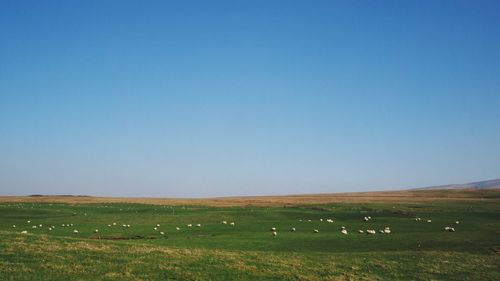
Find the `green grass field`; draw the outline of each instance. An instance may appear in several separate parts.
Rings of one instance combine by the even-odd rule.
[[[344,203],[279,207],[247,207],[167,206],[140,204],[100,204],[0,203],[0,280],[7,280],[500,280],[500,205],[497,200],[483,201],[436,201],[413,203]],[[378,234],[370,235],[357,233],[361,230],[375,229]],[[389,226],[392,234],[381,234],[377,231]],[[276,227],[278,236],[273,237],[270,227]],[[443,231],[446,226],[454,227],[456,232]],[[348,235],[340,233],[341,225],[346,227]],[[373,217],[368,223],[363,220],[364,215]],[[334,219],[333,224],[325,221],[329,218]],[[155,224],[160,224],[159,230],[154,230]],[[415,217],[421,217],[422,221],[415,221]],[[74,224],[68,228],[62,224]],[[25,229],[29,234],[20,234]],[[236,226],[228,225],[234,221]]]

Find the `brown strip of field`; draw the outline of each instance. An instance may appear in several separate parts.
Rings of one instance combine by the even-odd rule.
[[[277,196],[257,196],[235,197],[226,197],[195,199],[185,198],[133,198],[111,197],[73,196],[0,196],[0,202],[22,202],[45,203],[58,203],[79,204],[102,203],[136,203],[166,205],[184,205],[227,206],[245,206],[249,205],[258,206],[272,206],[337,203],[350,203],[403,202],[407,203],[414,202],[437,201],[500,201],[500,189],[481,190],[469,189],[461,189],[457,190],[417,190],[370,192],[344,193],[315,194],[299,195]]]

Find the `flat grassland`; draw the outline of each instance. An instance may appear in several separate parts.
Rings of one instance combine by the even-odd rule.
[[[0,280],[500,280],[500,190],[417,190],[413,191],[285,196],[190,199],[112,198],[62,196],[0,197]],[[357,233],[372,228],[378,232],[373,235]],[[390,227],[391,234],[378,233],[386,227]],[[445,226],[454,227],[455,232],[444,231]],[[348,230],[347,236],[340,232],[342,225]],[[277,230],[277,237],[270,230],[274,226]],[[370,215],[371,221],[363,220]],[[334,219],[332,224],[325,219]]]

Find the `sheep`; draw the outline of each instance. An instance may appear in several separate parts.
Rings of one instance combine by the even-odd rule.
[[[384,231],[385,234],[390,234],[391,232],[392,231],[388,228],[384,229]]]
[[[342,234],[347,235],[348,233],[346,229],[342,229],[341,232]]]
[[[111,227],[111,224],[106,225],[109,227]]]
[[[456,220],[455,224],[459,224],[461,222],[457,221]]]
[[[276,231],[276,229],[277,228],[273,227],[269,230],[274,231]]]
[[[125,224],[123,224],[122,227],[127,227],[127,225]]]
[[[160,232],[160,235],[165,235],[165,233],[164,232]]]
[[[79,231],[75,229],[74,231],[73,229],[73,234],[78,234],[79,232]]]
[[[235,223],[233,222],[230,223],[231,226],[235,226]]]
[[[310,218],[308,221],[309,222],[311,222]]]
[[[358,230],[359,233],[363,234],[365,232],[362,230]]]
[[[16,228],[16,225],[12,225],[12,228]]]
[[[156,224],[156,227],[160,227],[160,224]]]
[[[322,222],[323,220],[321,217],[320,221]]]
[[[32,222],[29,220],[26,222],[29,224]]]
[[[44,225],[40,224],[39,227],[42,227]]]
[[[379,230],[379,233],[384,234],[385,233],[384,230]]]
[[[333,220],[331,219],[327,219],[328,224],[329,223],[333,223]]]
[[[315,229],[312,231],[315,233],[319,233],[319,230]]]
[[[192,227],[192,224],[188,224],[187,227]]]
[[[73,225],[71,222],[70,226],[72,227]]]
[[[25,230],[21,231],[21,234],[25,234],[29,233]]]
[[[345,226],[341,226],[341,229],[344,230],[347,228]]]
[[[228,221],[224,220],[223,219],[222,224],[227,224],[227,222]]]
[[[368,217],[365,216],[364,219],[364,221],[368,221],[369,220]]]
[[[61,224],[62,227],[65,227],[65,224]]]
[[[376,231],[372,229],[370,229],[366,230],[367,235],[368,234],[373,234],[371,235],[376,234]]]
[[[38,227],[35,225],[33,225],[32,228],[35,229]]]
[[[275,231],[273,231],[272,234],[273,236],[277,236],[277,232]]]
[[[181,229],[179,227],[175,227],[177,228],[175,229],[179,231]]]
[[[419,217],[415,218],[415,221],[421,221],[421,219],[422,218]]]
[[[455,232],[455,229],[452,227],[445,227],[445,231]]]
[[[291,230],[293,232],[297,231],[296,230],[295,227],[292,227]]]
[[[50,227],[47,229],[50,231],[52,231],[52,228]]]
[[[156,227],[152,228],[156,231],[159,229]]]
[[[201,227],[201,224],[197,224],[196,227]]]
[[[427,223],[431,223],[433,221],[429,219],[428,218]]]
[[[127,228],[130,228],[130,224],[127,224]]]
[[[94,233],[98,233],[99,231],[100,230],[96,229],[95,228]]]

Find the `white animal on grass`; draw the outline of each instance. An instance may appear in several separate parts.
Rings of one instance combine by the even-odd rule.
[[[192,224],[188,224],[187,227],[192,227]]]
[[[21,234],[25,234],[29,233],[25,230],[21,231]]]
[[[291,231],[294,232],[296,231],[295,227],[292,227]]]
[[[272,226],[271,231],[276,231],[276,229],[277,228],[273,227]]]
[[[362,234],[363,233],[365,232],[362,230],[358,230],[358,232]]]
[[[115,226],[116,226],[116,222],[113,222],[112,225]]]
[[[16,225],[12,225],[13,228],[16,228]]]
[[[99,231],[100,230],[96,229],[95,228],[94,233],[98,233]]]
[[[372,229],[369,229],[365,231],[367,232],[365,233],[370,234],[376,234],[376,231]]]
[[[233,222],[230,223],[231,226],[235,226],[235,223]]]
[[[457,221],[456,220],[455,224],[459,224],[461,222]]]
[[[160,232],[161,236],[162,235],[166,234],[164,232]]]
[[[160,227],[160,224],[156,224],[156,227]]]
[[[109,224],[106,226],[111,227],[111,225]]]
[[[180,230],[180,228],[178,227],[176,227],[176,230]]]
[[[80,232],[77,230],[73,230],[74,235],[75,234],[78,234]]]
[[[313,232],[315,233],[319,233],[319,230],[315,229],[314,230]]]
[[[29,220],[26,222],[29,224],[32,222]]]
[[[38,227],[35,225],[31,227],[34,229],[36,229]]]
[[[320,220],[321,221],[323,221],[322,217]]]
[[[428,218],[427,223],[431,223],[433,221],[429,219]]]
[[[227,221],[223,220],[222,223],[223,224],[227,224]]]
[[[277,236],[277,232],[275,231],[273,231],[272,234],[273,236]]]
[[[156,227],[152,228],[156,231],[159,229]]]
[[[346,229],[342,229],[341,232],[342,234],[347,235],[348,233]]]
[[[201,227],[201,224],[197,224],[196,227]]]

